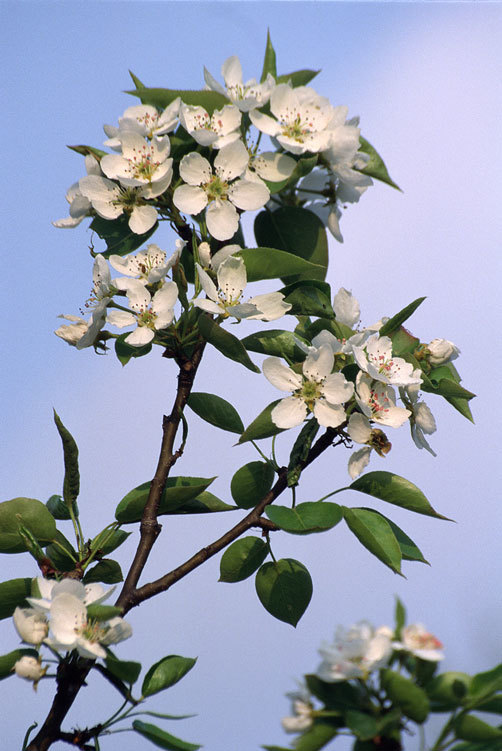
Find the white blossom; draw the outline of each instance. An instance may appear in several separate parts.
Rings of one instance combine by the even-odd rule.
[[[30,597],[26,598],[30,605],[38,611],[45,612],[50,610],[53,599],[62,594],[71,594],[78,597],[86,606],[92,604],[100,604],[110,596],[115,589],[115,585],[107,590],[99,583],[83,584],[75,579],[64,579],[59,582],[41,577],[37,577],[35,582],[41,597]]]
[[[358,412],[354,412],[350,416],[347,427],[347,431],[351,439],[355,442],[361,444],[365,444],[363,448],[359,449],[352,453],[348,463],[348,472],[352,479],[356,479],[361,473],[369,463],[372,450],[375,450],[380,456],[384,456],[391,450],[391,445],[386,436],[381,430],[372,428],[368,417]]]
[[[436,338],[427,345],[429,363],[434,366],[439,366],[457,358],[460,353],[459,348],[454,344],[448,340],[439,338]]]
[[[360,318],[360,307],[358,302],[354,297],[351,292],[342,287],[338,291],[334,298],[333,307],[336,316],[336,320],[340,323],[347,325],[349,328],[353,328]]]
[[[42,667],[41,660],[29,655],[24,655],[18,660],[17,660],[14,666],[14,670],[17,675],[22,678],[33,682],[33,686],[35,690],[39,681],[44,676],[47,671],[48,667]]]
[[[337,628],[333,644],[324,643],[319,651],[323,659],[316,673],[321,680],[329,683],[343,681],[355,678],[366,678],[369,673],[385,666],[392,652],[391,640],[393,631],[385,625],[375,629],[369,622],[361,621],[347,629],[341,626]]]
[[[82,349],[93,345],[96,337],[105,324],[107,307],[113,295],[110,270],[106,261],[101,254],[97,254],[93,266],[93,286],[90,297],[85,304],[85,308],[92,311],[91,321],[87,325],[87,329],[75,343],[76,349]]]
[[[104,125],[104,131],[109,138],[103,144],[119,152],[122,148],[120,137],[124,131],[133,131],[146,138],[150,139],[161,136],[174,130],[177,126],[179,119],[180,98],[178,97],[165,108],[161,114],[153,105],[135,105],[126,109],[119,121],[119,127]]]
[[[141,135],[132,131],[125,131],[119,136],[122,148],[121,154],[108,154],[101,158],[101,169],[108,178],[119,180],[122,185],[128,187],[142,187],[151,188],[157,196],[168,187],[172,177],[172,158],[168,158],[170,151],[170,143],[169,138],[160,139],[155,137],[150,141],[145,140]],[[159,193],[155,190],[159,185],[163,188]]]
[[[209,162],[196,151],[184,156],[180,164],[180,175],[185,183],[174,190],[173,202],[180,211],[190,215],[197,215],[206,208],[206,222],[209,233],[218,240],[230,239],[238,229],[239,219],[237,208],[243,210],[255,210],[263,207],[270,197],[269,191],[264,183],[240,179],[248,164],[248,152],[242,141],[236,141],[221,148],[214,162],[214,172]]]
[[[34,608],[26,608],[16,607],[13,616],[14,625],[21,639],[26,643],[38,645],[44,640],[48,633],[48,623],[44,614]]]
[[[401,632],[401,641],[393,642],[392,647],[397,650],[402,650],[410,653],[423,660],[436,662],[444,659],[444,655],[442,651],[442,644],[432,633],[428,632],[424,625],[417,623],[404,627]]]
[[[69,216],[51,223],[58,228],[73,228],[79,225],[86,216],[90,216],[91,206],[91,202],[82,192],[80,188],[80,181],[71,185],[66,194],[66,199],[70,205]],[[85,160],[87,175],[101,175],[101,170],[98,160],[92,155],[86,155]]]
[[[107,317],[107,322],[120,328],[136,324],[136,329],[127,336],[125,340],[128,344],[135,346],[144,346],[153,340],[156,331],[163,329],[170,325],[174,317],[174,305],[178,297],[178,289],[175,282],[166,282],[152,297],[140,279],[130,279],[127,284],[126,290],[129,306],[133,312],[118,310],[109,310]]]
[[[410,363],[399,357],[392,357],[392,340],[386,336],[373,335],[361,346],[353,346],[353,355],[359,367],[373,379],[383,383],[398,386],[406,386],[414,384],[421,384],[422,380]]]
[[[167,255],[165,251],[161,250],[159,246],[153,243],[149,244],[146,250],[141,251],[134,255],[121,256],[113,254],[109,258],[110,263],[113,268],[128,277],[138,278],[143,285],[154,284],[163,280],[168,272],[178,261],[184,246],[187,245],[185,241],[178,239],[176,242],[176,249],[169,259],[166,260]],[[128,280],[119,278],[114,280],[114,285],[119,289],[127,289]]]
[[[220,110],[215,110],[211,117],[202,106],[187,105],[182,102],[180,110],[180,121],[185,130],[190,134],[195,141],[203,146],[211,146],[218,149],[240,138],[241,113],[235,105],[226,105]]]
[[[237,56],[230,56],[222,65],[221,72],[225,83],[225,87],[218,83],[208,70],[204,67],[204,77],[207,87],[225,96],[238,107],[241,112],[248,112],[267,103],[275,84],[273,76],[269,73],[263,83],[259,83],[253,78],[244,83],[241,64]]]
[[[313,719],[312,714],[313,710],[313,706],[308,689],[302,684],[297,691],[289,692],[285,695],[291,700],[291,706],[292,716],[283,718],[281,723],[285,732],[291,733],[304,731],[312,725]]]
[[[164,180],[156,183],[154,187],[148,185],[141,187],[127,187],[101,176],[90,176],[83,178],[79,181],[79,187],[82,193],[91,203],[93,208],[100,217],[112,221],[125,213],[128,218],[128,227],[136,234],[142,234],[151,229],[157,220],[157,212],[155,207],[146,203],[146,199],[153,198],[162,193],[169,185],[171,178],[170,172]]]
[[[246,179],[253,180],[261,179],[270,182],[282,182],[290,177],[295,169],[297,164],[296,160],[284,153],[270,152],[263,152],[250,156],[248,167],[245,174]]]
[[[373,380],[363,372],[359,372],[356,379],[356,400],[363,414],[368,418],[380,424],[391,427],[398,428],[408,419],[411,414],[410,410],[403,407],[397,407],[394,389],[390,386],[384,385],[381,382]]]
[[[242,250],[241,246],[234,244],[225,245],[221,248],[212,256],[209,243],[203,242],[199,245],[198,249],[200,265],[206,269],[212,269],[216,272],[223,261],[230,256],[233,255]]]
[[[350,399],[354,390],[353,384],[347,381],[342,373],[331,373],[333,367],[334,357],[329,347],[323,346],[314,353],[309,354],[303,364],[303,377],[285,365],[276,357],[267,358],[263,363],[263,373],[273,385],[283,391],[293,391],[293,395],[281,400],[272,410],[271,419],[279,427],[284,429],[294,427],[302,423],[309,411],[313,413],[319,424],[325,427],[337,427],[346,420],[345,410],[341,405]]]
[[[423,401],[419,401],[419,386],[415,385],[410,385],[404,389],[400,389],[401,398],[406,407],[410,410],[410,425],[412,438],[416,446],[420,449],[424,448],[434,456],[436,455],[425,437],[425,434],[430,435],[436,431],[436,423],[431,411],[427,404]],[[420,370],[416,369],[413,374],[420,374]]]

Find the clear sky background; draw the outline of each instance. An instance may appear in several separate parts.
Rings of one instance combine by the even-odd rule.
[[[331,639],[336,626],[367,618],[377,625],[392,622],[395,593],[408,605],[410,621],[423,621],[445,643],[445,668],[473,671],[491,668],[501,657],[500,538],[500,366],[499,347],[501,155],[502,7],[498,3],[174,2],[2,2],[3,178],[0,185],[3,226],[2,395],[1,499],[22,495],[45,500],[62,489],[62,454],[51,414],[53,405],[79,442],[82,474],[81,515],[90,538],[111,520],[116,504],[128,490],[153,476],[161,432],[161,416],[171,408],[175,369],[156,352],[123,368],[113,356],[97,357],[90,349],[79,353],[53,335],[59,313],[77,313],[91,287],[90,235],[83,224],[75,230],[56,230],[49,222],[66,214],[65,189],[84,173],[83,159],[64,147],[69,143],[102,144],[102,123],[114,124],[133,99],[121,91],[130,87],[128,67],[150,86],[201,88],[203,64],[218,78],[221,64],[231,53],[240,55],[246,77],[260,76],[267,25],[271,32],[281,73],[305,67],[323,69],[313,84],[317,91],[361,116],[362,133],[377,147],[404,193],[376,184],[342,217],[343,245],[331,241],[330,284],[351,289],[361,302],[363,325],[395,312],[421,294],[428,298],[408,323],[423,342],[442,336],[455,342],[463,352],[457,363],[465,386],[480,395],[473,403],[474,427],[439,398],[428,397],[439,431],[430,439],[438,458],[416,449],[405,429],[392,433],[393,450],[385,460],[374,457],[370,469],[392,470],[419,484],[435,507],[457,524],[420,517],[377,503],[372,504],[406,529],[432,565],[404,564],[406,580],[394,575],[368,553],[342,525],[319,537],[273,537],[274,555],[298,558],[311,570],[315,586],[312,603],[296,630],[269,617],[257,600],[252,579],[236,585],[218,583],[218,556],[157,600],[129,614],[136,638],[116,648],[119,657],[133,659],[139,646],[146,667],[168,653],[200,657],[196,667],[180,684],[150,702],[150,708],[172,713],[197,712],[198,717],[165,728],[212,751],[254,751],[262,743],[288,744],[278,722],[290,708],[283,694],[294,687],[294,679],[315,668],[320,639]],[[233,437],[211,429],[191,414],[189,446],[175,473],[218,477],[210,490],[228,501],[230,475],[255,455],[252,447],[232,447]],[[221,393],[239,408],[246,423],[279,394],[263,379],[211,352],[198,377],[196,389]],[[167,519],[145,576],[154,579],[218,536],[238,517]],[[13,678],[0,685],[11,722],[1,728],[5,748],[19,748],[27,725],[46,716],[53,685],[46,680],[34,696],[28,684]],[[313,500],[347,483],[347,452],[340,450],[322,458],[304,477],[298,500]],[[110,715],[116,700],[100,678],[82,692],[70,718],[73,725],[91,725]],[[29,556],[2,557],[2,579],[36,573]],[[103,740],[102,749],[129,751],[151,746],[132,733]],[[10,621],[1,625],[2,654],[14,648],[18,640]],[[347,492],[339,500],[348,505],[366,505],[366,499]],[[122,563],[133,553],[137,531],[119,553]],[[174,238],[158,232],[154,240],[171,252]],[[291,437],[277,442],[284,461]],[[418,741],[410,737],[407,751],[414,751]]]

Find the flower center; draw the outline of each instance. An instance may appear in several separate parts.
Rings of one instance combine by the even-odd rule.
[[[143,180],[151,181],[154,174],[160,165],[159,161],[154,159],[155,155],[153,146],[145,143],[138,152],[138,150],[134,148],[132,150],[134,154],[132,157],[126,157],[129,164],[132,177]]]
[[[322,391],[321,384],[315,381],[307,381],[309,380],[303,382],[302,387],[295,392],[294,396],[303,400],[307,405],[310,411],[313,411],[314,402],[322,396]]]
[[[390,400],[387,396],[384,391],[379,393],[373,389],[371,389],[369,398],[368,403],[371,410],[374,415],[376,415],[382,412],[388,412],[391,406],[393,406]]]
[[[147,309],[138,313],[138,327],[143,326],[151,329],[155,329],[155,322],[158,316],[156,313],[149,309]]]
[[[206,193],[208,197],[208,201],[217,200],[215,199],[223,200],[227,200],[228,188],[228,183],[220,178],[218,175],[214,175],[209,182],[206,183],[202,186]]]
[[[76,633],[81,636],[88,641],[92,643],[100,642],[104,637],[108,629],[102,627],[98,621],[88,620],[78,629],[74,629]]]

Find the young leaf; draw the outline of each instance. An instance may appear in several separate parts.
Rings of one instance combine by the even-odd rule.
[[[135,358],[143,356],[149,353],[152,349],[152,345],[150,342],[141,346],[135,346],[128,344],[125,340],[130,331],[120,335],[115,341],[115,353],[118,359],[124,367],[128,363],[131,358]]]
[[[284,431],[280,428],[271,420],[271,413],[273,409],[281,400],[279,398],[267,406],[252,422],[245,430],[242,434],[238,442],[240,444],[250,440],[258,440],[272,436]]]
[[[246,248],[240,251],[236,255],[242,257],[245,263],[248,283],[261,280],[279,278],[295,273],[314,278],[317,273],[322,272],[323,268],[316,263],[294,255],[289,252],[271,247],[258,247],[256,248]]]
[[[249,350],[258,353],[281,357],[296,362],[303,360],[306,354],[298,347],[294,334],[288,331],[270,329],[259,331],[249,335],[240,341]]]
[[[502,739],[502,729],[490,725],[473,715],[467,714],[462,714],[455,720],[455,732],[457,737],[463,740],[472,741],[490,741],[498,739]]]
[[[95,157],[99,162],[103,156],[107,155],[107,152],[88,145],[68,145],[68,148],[84,156],[91,155]]]
[[[268,74],[270,74],[275,78],[277,78],[276,58],[276,54],[271,41],[269,29],[267,32],[267,39],[262,73],[260,81],[262,84],[266,79]]]
[[[120,565],[116,561],[109,559],[102,559],[93,567],[87,570],[83,578],[84,583],[99,582],[110,584],[114,584],[123,581],[123,576]]]
[[[178,476],[168,478],[166,482],[157,513],[161,515],[171,513],[187,502],[197,497],[212,483],[215,478],[207,478]],[[146,482],[127,493],[117,506],[115,517],[120,523],[124,524],[137,522],[141,520],[143,510],[148,498],[151,482]]]
[[[0,553],[21,553],[26,551],[26,547],[19,534],[18,530],[20,522],[27,527],[40,545],[46,545],[52,541],[56,535],[56,524],[53,516],[43,503],[35,499],[21,497],[0,503]]]
[[[130,536],[131,532],[126,532],[120,529],[116,529],[112,531],[108,530],[104,530],[95,537],[93,539],[90,544],[90,550],[94,552],[99,549],[100,555],[105,556],[112,552],[120,546]],[[106,539],[106,542],[101,542]]]
[[[378,733],[378,728],[376,720],[373,716],[357,710],[348,710],[345,715],[345,719],[348,727],[360,740],[368,740],[374,738]]]
[[[158,228],[158,221],[146,233],[140,234],[135,233],[130,229],[127,216],[123,214],[113,220],[107,220],[96,215],[90,225],[90,229],[96,232],[99,237],[105,241],[107,246],[106,250],[102,252],[103,257],[108,258],[111,254],[115,254],[123,256],[135,250],[145,243]]]
[[[332,319],[335,315],[329,298],[320,290],[306,281],[301,286],[288,293],[287,288],[280,291],[285,295],[285,302],[291,304],[293,308],[287,314],[299,316],[312,316]]]
[[[237,507],[226,503],[208,491],[203,491],[194,498],[183,503],[175,508],[171,511],[166,511],[166,514],[172,515],[183,514],[188,514],[211,513],[236,510]]]
[[[388,336],[399,329],[402,325],[413,313],[427,297],[420,297],[408,305],[387,321],[381,328],[379,332],[379,336]]]
[[[428,716],[430,709],[429,700],[425,691],[418,686],[412,681],[398,673],[389,669],[382,670],[382,676],[381,680],[382,686],[391,701],[400,707],[405,715],[418,724],[422,724]]]
[[[219,396],[207,393],[199,392],[192,392],[188,399],[187,404],[200,418],[213,425],[227,431],[240,434],[244,431],[244,426],[238,413],[234,407],[227,401]]]
[[[392,180],[382,159],[372,145],[364,138],[360,135],[360,145],[359,150],[369,155],[370,157],[369,161],[364,168],[360,170],[363,174],[366,174],[385,183],[398,190],[401,190],[397,184]]]
[[[339,523],[343,517],[342,509],[338,504],[327,502],[304,502],[291,509],[283,506],[270,505],[266,509],[267,517],[283,530],[292,534],[309,534],[327,531]]]
[[[502,691],[502,663],[488,671],[476,674],[473,678],[470,688],[470,694],[477,699],[483,698],[498,691]]]
[[[397,639],[400,639],[401,629],[405,626],[406,622],[406,611],[405,607],[399,597],[396,596],[395,611],[395,622],[396,626],[395,630]]]
[[[17,578],[0,583],[0,620],[12,616],[16,607],[28,606],[24,598],[31,595],[31,578]]]
[[[313,724],[310,728],[300,735],[295,742],[295,751],[319,751],[327,745],[330,740],[337,736],[338,732],[338,726],[322,719]]]
[[[282,75],[277,78],[277,83],[286,83],[291,82],[292,86],[295,88],[299,86],[305,86],[322,71],[318,70],[303,69]]]
[[[208,315],[204,314],[199,317],[198,322],[199,329],[204,339],[221,352],[225,356],[243,365],[253,372],[259,373],[260,369],[251,361],[244,346],[239,339],[221,327]]]
[[[290,454],[287,479],[288,487],[292,487],[298,484],[301,473],[301,463],[305,461],[307,457],[314,439],[319,429],[319,425],[316,419],[311,419],[304,424],[296,439]]]
[[[155,745],[168,751],[198,751],[201,747],[201,745],[189,743],[178,738],[150,723],[145,723],[139,720],[134,720],[132,726],[135,731]]]
[[[78,554],[73,547],[71,543],[60,530],[56,530],[53,540],[46,548],[46,554],[58,571],[63,572],[71,571],[75,569],[75,564],[78,559]]]
[[[395,572],[401,575],[401,564],[402,554],[398,543],[390,526],[384,518],[368,509],[343,507],[343,515],[348,526],[361,543],[365,547],[382,562]]]
[[[147,697],[153,695],[170,687],[179,681],[192,669],[198,658],[188,658],[176,655],[170,655],[165,657],[150,667],[144,678],[142,686],[142,696]]]
[[[311,598],[313,589],[311,577],[305,566],[296,560],[292,559],[281,559],[276,562],[271,562],[263,564],[257,573],[255,583],[258,596],[265,609],[277,619],[295,626],[307,608]]]
[[[120,660],[111,654],[107,654],[105,660],[107,669],[116,677],[120,680],[130,685],[134,684],[137,680],[141,671],[141,663],[130,661],[124,661]]]
[[[54,409],[54,421],[62,441],[63,447],[65,473],[63,487],[63,498],[68,508],[71,508],[75,514],[75,502],[79,494],[80,486],[80,481],[78,461],[78,448],[76,443],[71,434],[63,424]]]
[[[228,99],[220,93],[209,90],[178,90],[161,88],[141,87],[136,90],[127,90],[125,93],[138,97],[142,103],[151,105],[163,110],[179,96],[185,104],[205,107],[210,117],[215,109],[220,109],[225,105],[229,104]]]
[[[265,462],[257,461],[253,461],[248,463],[236,471],[231,480],[231,495],[236,504],[241,508],[246,509],[253,508],[268,493],[272,486],[275,474],[271,465]]]
[[[447,518],[436,512],[420,489],[412,483],[404,478],[389,472],[381,471],[372,471],[356,479],[348,488],[368,494],[392,504],[420,514],[447,520]]]
[[[249,536],[238,540],[228,547],[221,558],[220,565],[220,577],[219,581],[233,583],[246,579],[258,569],[268,555],[268,547],[264,541],[260,538],[255,536]]]
[[[71,518],[69,510],[63,499],[60,495],[52,495],[47,501],[45,505],[56,520],[67,520]],[[77,503],[74,503],[74,510],[78,511]],[[78,512],[74,515],[78,516]]]

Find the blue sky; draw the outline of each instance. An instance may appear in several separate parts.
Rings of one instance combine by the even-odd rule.
[[[263,743],[285,743],[278,721],[289,707],[282,694],[294,687],[294,678],[316,667],[318,642],[331,637],[336,625],[367,617],[377,625],[391,621],[395,593],[408,605],[411,620],[424,622],[445,642],[446,668],[470,671],[489,668],[500,656],[500,511],[497,460],[499,438],[497,350],[500,238],[501,5],[488,3],[94,2],[4,2],[2,36],[4,171],[1,187],[5,257],[2,325],[4,348],[2,499],[23,495],[44,500],[61,490],[62,463],[59,440],[50,418],[53,405],[79,442],[82,478],[81,510],[91,536],[107,523],[123,494],[154,474],[162,414],[169,409],[175,369],[156,354],[122,368],[115,359],[73,350],[53,335],[59,313],[77,313],[91,287],[90,234],[83,228],[56,231],[49,222],[67,214],[64,192],[84,172],[81,158],[64,147],[69,143],[103,143],[102,123],[113,123],[134,100],[121,92],[130,87],[129,67],[148,85],[190,88],[202,87],[203,64],[218,78],[221,64],[231,53],[240,55],[246,78],[260,74],[267,26],[271,32],[281,73],[304,67],[323,68],[313,86],[335,104],[348,104],[351,115],[360,114],[362,133],[377,147],[404,193],[376,185],[342,217],[343,245],[331,242],[330,284],[351,289],[361,302],[363,325],[392,314],[421,294],[428,298],[410,321],[410,328],[425,341],[442,336],[455,342],[463,352],[457,364],[466,386],[480,395],[473,405],[474,427],[440,400],[428,399],[439,429],[431,439],[438,458],[417,451],[404,430],[395,433],[391,455],[370,467],[397,472],[418,484],[441,513],[456,520],[456,525],[382,508],[413,537],[432,566],[405,565],[406,580],[395,576],[374,559],[342,527],[315,538],[279,538],[274,544],[275,555],[296,557],[311,569],[315,586],[312,604],[296,630],[271,618],[258,604],[252,580],[236,585],[219,584],[216,558],[172,589],[166,597],[129,614],[137,638],[119,649],[119,656],[133,658],[135,644],[142,645],[145,666],[170,653],[200,657],[197,666],[187,678],[151,706],[166,712],[197,712],[199,717],[168,728],[187,739],[204,743],[206,751],[251,751]],[[213,432],[193,416],[189,447],[177,472],[218,477],[213,492],[227,499],[231,473],[255,456],[248,447],[232,447],[233,439]],[[245,423],[278,394],[263,379],[233,366],[214,353],[201,371],[197,389],[219,392],[241,409]],[[152,557],[147,578],[155,577],[219,535],[229,523],[225,518],[169,521]],[[51,695],[48,681],[33,695],[28,684],[11,679],[0,687],[19,713],[7,730],[7,746],[17,747],[28,724],[43,717]],[[302,500],[313,500],[347,482],[345,453],[328,457],[305,476]],[[98,721],[110,694],[100,681],[86,688],[71,718],[75,725]],[[3,560],[4,578],[34,574],[30,558],[18,556]],[[103,748],[127,750],[142,747],[131,733],[103,742]],[[15,647],[16,638],[10,623],[1,623],[3,653]],[[173,238],[158,232],[156,242],[170,250]],[[348,495],[341,502],[356,505],[360,500]],[[122,559],[133,551],[134,533]]]

